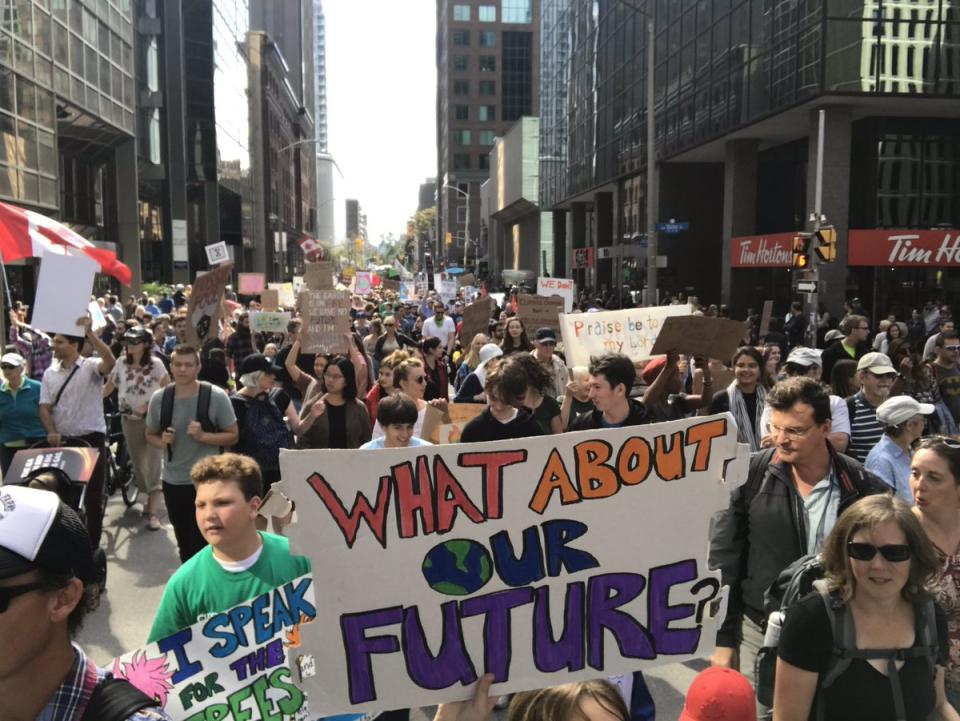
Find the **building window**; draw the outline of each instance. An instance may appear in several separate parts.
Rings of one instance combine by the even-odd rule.
[[[483,72],[496,72],[496,56],[480,56],[479,61],[479,69]]]
[[[463,55],[455,55],[454,58],[453,67],[454,71],[465,72],[469,70],[469,56]]]
[[[456,170],[469,170],[471,167],[471,157],[469,153],[455,153],[453,156],[453,168]]]
[[[502,0],[501,22],[505,23],[529,24],[532,23],[532,0]]]
[[[479,143],[485,146],[489,146],[494,144],[496,136],[495,132],[491,130],[481,130],[478,135]]]
[[[458,190],[465,194],[469,194],[470,188],[468,183],[458,183],[457,186]],[[460,197],[465,197],[464,195]]]
[[[470,34],[468,30],[455,30],[453,33],[453,42],[454,46],[463,47],[469,47],[470,43]]]
[[[479,34],[479,41],[480,47],[491,48],[496,47],[496,31],[481,31]]]
[[[492,121],[496,121],[496,105],[483,105],[478,108],[478,120],[486,122]]]
[[[483,154],[478,157],[479,162],[478,166],[480,170],[489,170],[489,155]]]
[[[492,96],[496,94],[496,85],[495,81],[489,80],[483,80],[479,82],[479,94],[482,96]]]
[[[457,129],[452,131],[453,140],[454,144],[461,145],[471,145],[471,130]]]
[[[469,22],[471,18],[471,9],[469,5],[457,4],[453,6],[453,17],[454,21],[465,22]]]
[[[532,33],[525,31],[503,33],[502,68],[502,121],[511,122],[525,115],[530,115],[532,111],[533,85],[533,64]]]
[[[464,206],[458,206],[456,210],[457,220],[457,224],[463,224],[466,222],[467,212],[467,208]]]
[[[453,92],[455,96],[467,96],[470,92],[470,84],[468,80],[454,80],[453,85]]]
[[[478,9],[478,17],[481,22],[496,22],[496,6],[492,5],[481,5]]]
[[[465,105],[455,105],[455,119],[457,120],[464,121],[469,120],[469,106]]]

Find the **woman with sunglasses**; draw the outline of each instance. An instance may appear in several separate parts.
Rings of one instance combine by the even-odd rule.
[[[413,435],[421,438],[427,406],[432,405],[442,412],[446,412],[447,402],[441,399],[437,399],[429,402],[424,399],[427,380],[427,372],[422,360],[414,358],[410,358],[401,362],[394,368],[393,383],[394,390],[402,392],[413,400],[417,406],[417,419],[414,425]],[[378,420],[373,429],[371,436],[375,439],[386,435]]]
[[[387,315],[383,321],[383,333],[376,339],[372,355],[375,362],[380,363],[387,357],[396,351],[406,348],[416,348],[416,342],[408,336],[398,331],[396,318],[392,315]]]
[[[104,395],[109,396],[116,389],[118,394],[117,405],[121,415],[121,424],[125,442],[133,465],[135,479],[141,491],[148,495],[144,512],[149,530],[160,529],[159,512],[163,493],[160,475],[161,469],[162,451],[147,444],[145,437],[145,419],[150,398],[155,391],[166,386],[171,380],[161,360],[152,356],[153,336],[146,328],[138,327],[127,331],[121,339],[126,352],[115,365],[104,388]]]
[[[333,356],[326,366],[323,376],[325,391],[322,395],[316,394],[306,400],[301,410],[297,447],[301,449],[356,449],[371,439],[369,417],[365,404],[357,398],[357,387],[354,364],[344,356]]]
[[[0,388],[0,473],[6,473],[17,450],[28,447],[46,438],[46,433],[40,421],[39,409],[41,382],[28,377],[25,358],[17,353],[6,353],[0,359],[3,382]]]
[[[939,573],[933,586],[935,599],[946,613],[949,639],[949,656],[945,681],[947,697],[954,708],[960,709],[960,442],[946,436],[934,436],[922,440],[912,458],[910,480],[915,502],[914,512],[934,547],[939,565]]]
[[[378,381],[366,395],[364,401],[370,417],[371,430],[375,425],[378,414],[379,402],[394,392],[393,381],[394,369],[401,363],[411,357],[406,351],[398,350],[380,361],[378,372]]]
[[[947,701],[944,690],[944,667],[946,663],[946,625],[940,610],[936,609],[936,632],[930,632],[929,585],[938,569],[936,555],[916,516],[902,499],[887,494],[870,496],[855,503],[842,514],[825,541],[822,552],[825,586],[803,598],[788,609],[780,637],[773,706],[773,721],[806,721],[819,718],[851,721],[921,721],[928,719],[955,721],[960,718]],[[827,603],[855,628],[857,650],[883,650],[876,658],[853,657],[827,687],[822,685],[828,671],[835,669],[835,643]],[[903,708],[900,714],[894,713],[898,704]]]

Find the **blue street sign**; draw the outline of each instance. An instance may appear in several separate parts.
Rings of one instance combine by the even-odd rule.
[[[667,234],[678,234],[689,230],[689,223],[681,220],[680,222],[671,220],[670,222],[662,223],[657,223],[656,228],[657,232]]]

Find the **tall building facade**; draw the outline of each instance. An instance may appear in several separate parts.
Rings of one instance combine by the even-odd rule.
[[[657,239],[668,266],[660,272],[660,289],[732,303],[739,312],[767,297],[783,305],[793,296],[789,249],[794,232],[807,229],[815,200],[817,157],[823,152],[822,213],[839,230],[839,261],[822,269],[822,298],[835,313],[845,297],[858,296],[878,313],[890,309],[902,317],[926,295],[960,290],[960,274],[943,271],[952,265],[951,254],[939,253],[946,230],[960,226],[960,127],[954,120],[960,94],[960,12],[956,0],[818,0],[804,4],[667,0],[656,4],[587,0],[560,0],[570,39],[569,49],[553,43],[543,49],[566,66],[566,159],[542,185],[553,201],[558,271],[570,268],[573,248],[631,244],[646,230],[646,18],[639,11],[651,10],[655,24],[654,98],[657,174],[657,221],[688,220],[689,231]],[[576,271],[586,285],[610,283],[615,276],[613,260],[600,260],[596,267]],[[912,259],[895,258],[896,235],[906,233],[929,252]],[[541,128],[546,137],[560,122],[555,115],[543,114]],[[824,118],[823,149],[818,141],[821,110]]]
[[[438,79],[437,107],[438,193],[437,231],[438,254],[450,264],[463,263],[468,239],[472,244],[469,255],[475,257],[480,235],[480,186],[489,176],[489,154],[496,137],[501,136],[520,117],[539,114],[540,62],[540,0],[437,0],[437,57]],[[450,245],[445,241],[449,232]]]
[[[134,281],[139,280],[140,257],[137,232],[136,95],[134,76],[134,18],[131,3],[119,0],[55,2],[25,0],[0,4],[0,200],[36,210],[63,221],[85,237],[114,250],[134,271]],[[15,297],[32,298],[35,261],[24,261],[7,272]]]
[[[326,19],[324,14],[322,0],[313,0],[314,58],[314,122],[317,141],[317,238],[332,243],[337,240],[335,229],[335,205],[334,170],[339,170],[333,157],[329,152],[326,67]]]

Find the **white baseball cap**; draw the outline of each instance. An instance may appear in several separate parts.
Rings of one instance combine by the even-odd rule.
[[[882,425],[892,428],[900,425],[917,415],[929,415],[935,412],[935,406],[931,404],[921,403],[909,396],[899,395],[890,398],[878,406],[876,410],[877,419]]]

